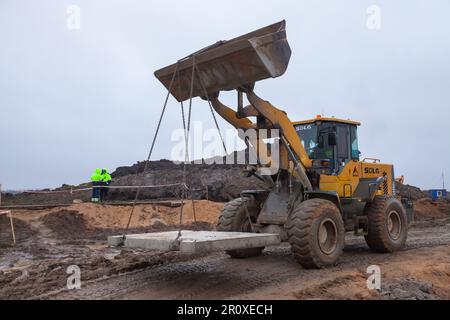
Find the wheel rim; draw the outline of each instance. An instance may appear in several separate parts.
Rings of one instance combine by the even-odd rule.
[[[325,219],[320,223],[318,234],[319,246],[322,252],[328,255],[334,252],[337,246],[338,238],[337,228],[336,225],[332,219]]]
[[[393,210],[389,212],[387,222],[388,232],[390,237],[394,240],[396,240],[400,238],[402,226],[400,216],[397,211]]]

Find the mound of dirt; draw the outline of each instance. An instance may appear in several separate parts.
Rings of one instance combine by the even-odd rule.
[[[196,191],[194,195],[196,199],[207,199],[215,201],[228,201],[237,197],[243,190],[254,189],[263,189],[267,187],[264,183],[253,177],[248,178],[241,175],[245,165],[217,164],[210,164],[203,163],[188,165],[189,178],[188,181]],[[159,161],[150,161],[146,172],[142,173],[145,162],[140,162],[130,167],[119,167],[113,174],[113,184],[118,186],[123,185],[160,185],[178,183],[183,180],[183,165],[178,165],[166,160]],[[182,191],[180,187],[161,187],[163,188],[142,189],[141,194],[142,199],[171,198],[179,198]],[[123,189],[125,190],[111,190],[109,197],[110,200],[128,200],[133,199],[135,192],[132,190]],[[136,178],[136,172],[140,173]]]
[[[97,205],[90,203],[84,203],[82,204],[75,204],[68,207],[67,210],[74,211],[83,215],[88,229],[121,229],[126,227],[132,206]],[[145,205],[137,205],[134,210],[130,224],[130,228],[147,228],[152,227],[155,229],[164,229],[165,226],[174,226],[179,224],[181,208],[147,204]],[[194,206],[195,206],[196,220],[215,225],[218,220],[218,216],[223,207],[223,204],[204,200],[196,200]],[[194,222],[194,212],[192,202],[189,201],[184,203],[183,214],[183,224],[187,225]]]
[[[421,189],[414,186],[402,184],[398,182],[395,182],[395,186],[401,197],[410,198],[414,201],[417,200],[424,198],[428,198],[429,197],[428,193],[421,190]]]
[[[129,229],[125,230],[130,216],[131,206],[100,205],[91,203],[74,204],[63,210],[59,209],[45,210],[29,213],[25,209],[21,214],[28,219],[32,216],[36,217],[42,224],[52,232],[57,239],[62,240],[66,243],[73,244],[77,241],[94,240],[104,239],[108,236],[124,233],[136,233],[159,232],[173,230],[177,230],[179,226],[181,208],[153,205],[137,205],[134,210]],[[218,203],[203,200],[195,202],[195,222],[192,202],[185,202],[183,210],[183,229],[192,230],[213,230],[216,224],[223,205],[222,203]]]
[[[381,299],[386,300],[438,300],[440,297],[434,294],[435,289],[431,283],[421,281],[417,279],[411,277],[411,278],[393,280],[383,284]]]
[[[415,220],[421,220],[442,219],[448,217],[449,213],[450,207],[447,202],[434,202],[428,198],[424,198],[414,202],[414,212]]]
[[[13,243],[13,238],[11,228],[11,223],[8,215],[2,214],[4,215],[0,215],[0,248],[10,247]],[[28,239],[37,233],[27,222],[26,222],[19,219],[13,218],[14,231],[16,238],[16,242],[20,243]]]
[[[13,239],[11,227],[10,220],[8,215],[2,214],[4,215],[0,215],[0,248],[8,247],[13,244]],[[34,231],[28,223],[19,219],[13,219],[14,228],[15,232],[16,240],[19,243],[24,241],[34,236],[36,232]]]
[[[2,205],[39,205],[44,204],[48,205],[57,204],[68,204],[73,203],[74,200],[80,199],[85,202],[90,200],[91,195],[91,191],[74,192],[72,195],[70,192],[70,188],[67,188],[67,193],[13,193],[6,193],[2,194]],[[89,186],[85,184],[77,187],[82,188]],[[48,189],[43,189],[38,192],[45,191],[51,191]]]
[[[364,272],[357,271],[346,275],[338,276],[328,280],[324,280],[318,284],[293,293],[297,299],[330,299],[334,300],[339,299],[351,299],[353,294],[354,298],[365,300],[376,298],[376,293],[368,291],[366,285],[366,278]]]
[[[61,211],[52,212],[42,217],[41,220],[45,226],[51,230],[58,238],[69,239],[79,239],[86,236],[87,230],[87,224],[84,216],[77,211],[69,210],[59,210]]]
[[[248,178],[241,175],[246,165],[230,164],[208,164],[211,160],[202,160],[202,162],[188,165],[189,178],[188,183],[193,187],[195,199],[207,199],[220,202],[227,201],[238,197],[243,190],[254,189],[263,189],[267,187],[263,182],[253,177]],[[142,161],[130,166],[119,167],[112,173],[113,181],[112,186],[157,185],[175,184],[182,182],[184,178],[183,165],[165,159],[157,161],[149,161],[145,174],[143,170],[146,162]],[[5,205],[70,204],[75,200],[90,201],[91,191],[86,191],[70,193],[71,188],[80,188],[89,187],[91,183],[85,183],[77,186],[64,185],[54,190],[59,191],[66,190],[68,193],[46,194],[24,193],[13,194],[9,193],[3,195],[2,201]],[[180,197],[182,188],[172,186],[148,189],[142,188],[140,194],[139,200],[160,199],[175,199]],[[108,194],[107,201],[128,201],[135,199],[136,189],[112,189]],[[236,151],[232,156],[237,157]],[[41,191],[50,191],[46,189]]]

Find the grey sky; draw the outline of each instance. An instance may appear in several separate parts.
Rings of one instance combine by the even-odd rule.
[[[164,87],[152,76],[155,70],[218,40],[230,38],[283,19],[287,19],[287,31],[293,54],[287,73],[283,77],[258,83],[256,89],[258,94],[286,111],[293,120],[307,119],[321,113],[360,121],[360,148],[364,157],[375,157],[394,164],[397,176],[404,174],[407,182],[425,188],[440,187],[441,171],[450,171],[450,2],[446,0],[414,1],[410,0],[296,1],[180,1],[44,0],[40,1],[0,0],[0,181],[6,189],[16,189],[59,186],[63,183],[80,183],[86,181],[96,166],[112,168],[145,159],[165,94]],[[181,127],[179,108],[172,98],[153,159],[169,158],[171,148],[170,137],[172,130]],[[81,7],[81,31],[70,31],[66,26],[66,9],[71,3]],[[381,8],[381,31],[366,29],[367,7],[373,3]],[[205,101],[195,100],[192,119],[203,121],[212,127],[213,123]],[[227,95],[225,101],[234,103],[234,97]],[[229,127],[220,119],[221,128]]]

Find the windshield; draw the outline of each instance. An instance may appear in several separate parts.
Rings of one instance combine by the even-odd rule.
[[[301,140],[302,144],[306,151],[309,157],[312,158],[314,154],[315,149],[317,146],[317,128],[316,124],[307,124],[303,125],[299,125],[295,126],[295,128]]]

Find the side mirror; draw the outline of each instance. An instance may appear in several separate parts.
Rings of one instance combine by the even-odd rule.
[[[335,146],[337,143],[336,133],[335,132],[332,132],[328,133],[328,144],[331,146]]]

